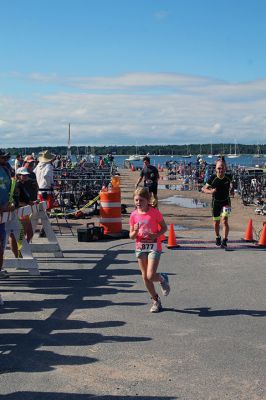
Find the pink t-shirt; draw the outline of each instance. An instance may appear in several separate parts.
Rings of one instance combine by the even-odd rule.
[[[138,234],[136,238],[136,249],[141,249],[141,243],[145,242],[149,242],[149,239],[147,239],[147,235],[150,231],[150,233],[157,233],[160,229],[158,225],[163,219],[163,217],[159,210],[149,206],[149,210],[144,214],[140,214],[137,209],[131,213],[130,218],[130,226],[134,227],[133,226],[138,223],[139,225],[139,230]],[[160,251],[162,250],[162,247],[160,238],[157,238],[157,250]]]

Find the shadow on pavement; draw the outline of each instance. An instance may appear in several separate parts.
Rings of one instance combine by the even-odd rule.
[[[6,400],[66,400],[86,400],[90,398],[97,398],[97,400],[133,400],[137,399],[142,400],[174,400],[180,397],[164,396],[137,396],[139,395],[133,396],[124,396],[108,395],[98,396],[91,394],[64,393],[52,392],[40,392],[24,391],[22,392],[17,392],[5,395],[0,395],[0,399],[2,398]]]
[[[234,316],[243,315],[255,317],[265,317],[266,315],[266,311],[262,310],[256,310],[236,309],[214,310],[212,312],[211,308],[205,307],[201,307],[203,308],[189,308],[181,310],[172,308],[164,308],[164,311],[170,311],[174,312],[181,313],[196,315],[200,317],[215,317]]]
[[[122,343],[148,341],[152,338],[139,336],[123,336],[114,334],[114,329],[126,325],[125,321],[115,320],[88,322],[83,320],[71,319],[71,314],[76,310],[82,310],[109,307],[135,307],[145,304],[140,302],[120,302],[119,293],[139,293],[140,291],[131,289],[135,282],[132,277],[140,272],[136,269],[122,268],[118,265],[126,263],[116,259],[122,252],[108,249],[104,251],[98,251],[98,258],[94,260],[94,268],[69,269],[63,260],[58,261],[58,269],[41,269],[41,276],[13,276],[9,279],[1,282],[1,291],[21,293],[22,300],[6,301],[4,307],[0,308],[0,313],[5,315],[0,324],[0,374],[18,372],[40,372],[53,370],[58,365],[80,365],[97,362],[97,358],[67,354],[56,354],[56,348],[65,349],[69,346],[92,346],[96,344],[117,342]],[[26,398],[23,391],[6,397],[4,399],[21,399]],[[34,399],[54,399],[54,394],[39,393]],[[92,331],[112,327],[111,335]],[[115,303],[102,297],[115,296]],[[62,394],[60,398],[72,399],[71,395]],[[74,397],[79,400],[83,397]],[[44,296],[43,300],[38,297]],[[52,351],[46,349],[51,347]],[[128,253],[123,249],[124,254]],[[26,316],[25,320],[22,315]],[[2,334],[1,330],[5,330]]]

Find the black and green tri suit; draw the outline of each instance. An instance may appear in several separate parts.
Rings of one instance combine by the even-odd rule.
[[[207,182],[208,186],[212,188],[212,189],[216,189],[216,193],[213,193],[212,204],[212,212],[213,220],[215,220],[219,221],[223,210],[223,207],[229,207],[231,206],[230,195],[230,188],[232,180],[232,176],[230,174],[226,174],[222,177],[224,178],[220,178],[215,174],[213,174],[208,180]]]

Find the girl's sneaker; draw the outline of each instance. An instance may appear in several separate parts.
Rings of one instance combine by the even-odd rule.
[[[221,236],[217,236],[216,239],[216,246],[221,246],[222,241],[221,240]]]
[[[170,292],[170,288],[168,276],[166,273],[162,273],[160,274],[163,279],[163,282],[160,283],[161,289],[162,292],[164,296],[167,296]]]
[[[162,311],[162,307],[161,302],[159,297],[157,297],[157,300],[154,300],[153,298],[153,303],[151,308],[150,311],[152,313],[157,313],[161,311]]]
[[[225,237],[222,241],[221,246],[223,248],[227,248],[227,243],[228,239],[226,238]]]

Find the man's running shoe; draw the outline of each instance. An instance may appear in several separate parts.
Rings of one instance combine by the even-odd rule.
[[[160,282],[161,290],[163,295],[166,296],[169,294],[170,290],[170,288],[168,276],[166,273],[162,273],[160,274],[163,279],[163,282]]]
[[[221,246],[222,240],[221,241],[221,236],[217,236],[216,239],[216,246]]]
[[[153,303],[151,308],[150,311],[152,313],[157,313],[162,311],[162,307],[161,302],[159,297],[158,295],[157,300],[154,300],[153,298]]]
[[[229,239],[223,239],[221,245],[222,248],[227,248],[227,240]]]
[[[9,276],[7,272],[8,271],[2,270],[0,270],[0,279],[5,279],[9,278]]]

